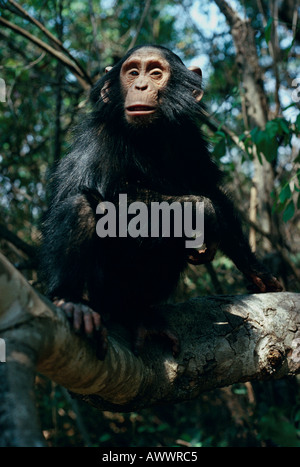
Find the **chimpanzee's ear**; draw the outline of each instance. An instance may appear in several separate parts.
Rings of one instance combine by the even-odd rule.
[[[202,72],[200,68],[196,66],[191,66],[187,68],[190,69],[188,70],[195,72],[197,74],[202,78]]]
[[[108,103],[109,101],[109,95],[108,97],[109,92],[110,80],[106,81],[100,92],[103,102]],[[108,73],[113,67],[111,66],[107,66],[105,69],[105,73]]]
[[[101,97],[103,102],[106,103],[110,102],[109,101],[109,92],[110,80],[106,81],[100,92]]]
[[[189,70],[199,75],[201,78],[202,80],[202,72],[200,68],[196,66],[191,66],[187,68],[189,69]],[[200,91],[196,91],[195,89],[194,94],[195,98],[198,102],[202,99],[203,95],[204,94],[202,90]]]

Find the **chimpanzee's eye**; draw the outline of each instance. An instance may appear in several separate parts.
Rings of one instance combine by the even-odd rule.
[[[139,73],[137,72],[139,71],[133,70],[128,73],[133,76],[138,76]]]
[[[162,75],[162,71],[157,69],[156,70],[152,70],[151,72],[151,76],[158,77]]]

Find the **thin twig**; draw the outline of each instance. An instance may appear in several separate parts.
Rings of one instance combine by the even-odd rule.
[[[51,46],[25,30],[22,28],[1,17],[0,18],[0,24],[6,27],[23,36],[32,42],[43,50],[49,53],[64,64],[66,66],[75,74],[78,80],[84,89],[89,89],[91,82],[87,81],[82,71],[78,68],[76,64],[61,52],[56,50]]]
[[[42,23],[32,16],[14,0],[8,0],[8,2],[16,8],[20,12],[22,17],[23,17],[39,28],[57,47],[61,50],[75,63],[82,74],[89,83],[92,84],[91,78],[89,76],[81,65],[77,60],[63,45],[63,43],[46,28]]]
[[[129,46],[128,49],[129,50],[134,47],[136,43],[140,32],[143,25],[145,19],[147,15],[151,4],[151,0],[147,0],[145,4],[145,6],[138,25],[136,31],[135,36],[133,37]]]

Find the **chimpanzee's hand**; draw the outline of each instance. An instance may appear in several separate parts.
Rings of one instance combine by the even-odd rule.
[[[55,306],[60,307],[64,311],[74,330],[78,333],[83,332],[87,337],[92,338],[95,344],[97,357],[101,360],[103,360],[107,352],[108,343],[107,336],[107,330],[102,324],[100,314],[94,311],[86,305],[81,303],[66,302],[64,299],[57,299],[53,301]]]
[[[210,244],[206,245],[206,244],[200,249],[187,249],[187,259],[188,263],[195,265],[205,264],[210,262],[214,259],[216,252],[218,248],[218,244],[215,242],[211,242]]]
[[[253,293],[279,292],[284,289],[283,288],[278,279],[269,273],[267,272],[263,272],[253,271],[247,275],[251,282],[251,283],[247,289]]]

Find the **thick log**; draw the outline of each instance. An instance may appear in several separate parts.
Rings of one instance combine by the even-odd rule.
[[[109,328],[109,349],[104,361],[97,360],[91,341],[74,333],[61,310],[55,307],[43,297],[39,296],[23,276],[0,254],[0,336],[6,343],[6,363],[0,363],[1,384],[0,389],[0,436],[3,445],[40,445],[43,441],[38,435],[38,425],[32,391],[35,370],[40,372],[99,408],[120,411],[136,410],[159,403],[185,401],[196,397],[202,392],[234,383],[258,379],[278,378],[299,373],[300,367],[300,294],[288,292],[234,296],[220,296],[200,298],[176,305],[166,305],[160,308],[171,329],[178,334],[181,344],[181,352],[177,358],[173,357],[166,342],[157,339],[149,340],[140,356],[136,357],[131,351],[130,331],[117,327]]]

